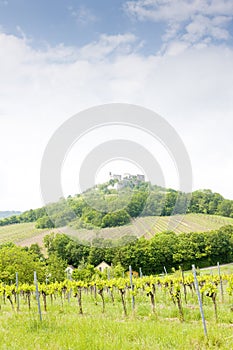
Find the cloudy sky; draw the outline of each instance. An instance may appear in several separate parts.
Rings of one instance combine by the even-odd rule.
[[[232,159],[233,135],[233,0],[133,0],[129,1],[117,0],[51,0],[47,1],[17,0],[0,0],[0,143],[1,151],[0,174],[0,210],[24,210],[42,205],[40,194],[40,166],[44,150],[52,135],[59,126],[73,115],[86,108],[106,103],[121,102],[136,104],[151,109],[159,114],[171,124],[183,139],[191,160],[193,169],[193,189],[209,188],[222,194],[227,198],[233,199],[233,164]],[[167,186],[176,186],[172,176],[165,181]],[[83,153],[85,146],[80,146],[77,152]],[[68,186],[66,190],[72,192],[72,188]]]

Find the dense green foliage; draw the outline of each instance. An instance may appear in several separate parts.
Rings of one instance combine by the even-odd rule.
[[[96,238],[91,242],[82,242],[74,239],[64,234],[52,234],[45,236],[44,241],[45,247],[47,248],[48,258],[44,257],[38,244],[33,244],[28,248],[20,248],[11,243],[0,245],[0,281],[8,282],[14,280],[15,272],[18,272],[23,280],[27,281],[32,274],[34,270],[38,270],[38,276],[39,280],[43,280],[49,276],[50,281],[62,280],[64,276],[64,271],[67,264],[77,267],[95,266],[104,260],[108,263],[114,266],[121,266],[125,272],[130,264],[135,272],[141,268],[144,274],[148,275],[162,272],[165,266],[168,272],[180,266],[185,270],[190,269],[193,263],[200,267],[204,267],[214,265],[218,262],[223,263],[227,263],[233,261],[233,226],[228,225],[217,230],[202,233],[198,232],[183,233],[177,234],[173,232],[166,232],[158,233],[148,241],[144,237],[137,239],[135,237],[125,236],[117,240],[113,240]]]
[[[54,228],[55,226],[55,225],[51,219],[47,216],[43,216],[43,217],[37,219],[35,227],[38,228],[42,229],[47,228]]]
[[[40,208],[38,209],[37,209],[26,211],[23,213],[19,215],[14,215],[10,217],[0,220],[0,226],[11,225],[11,224],[20,223],[34,222],[38,219],[46,215],[46,209],[44,208]]]
[[[31,282],[34,271],[37,271],[38,280],[42,282],[47,278],[50,282],[57,281],[62,281],[64,278],[64,273],[67,263],[56,254],[51,253],[47,259],[44,257],[38,244],[33,244],[29,247],[22,248],[17,246],[12,243],[0,245],[0,281],[6,283],[14,283],[16,275],[16,272],[18,272],[19,280],[23,283]]]
[[[127,212],[126,210],[119,210],[117,211],[108,213],[103,217],[101,225],[103,227],[107,227],[122,226],[130,222],[130,216]]]
[[[77,241],[63,234],[49,235],[45,237],[45,245],[48,250],[48,254],[54,254],[76,267],[84,262],[95,266],[103,260],[110,264],[116,265],[120,263],[126,271],[128,266],[132,264],[133,269],[137,271],[141,268],[145,274],[161,273],[165,265],[167,271],[171,271],[173,267],[177,268],[181,266],[185,269],[190,269],[193,263],[200,267],[210,266],[215,264],[219,261],[221,263],[227,263],[233,261],[233,226],[225,226],[218,230],[201,233],[197,232],[175,234],[174,232],[163,232],[155,235],[152,239],[148,240],[144,238],[135,239],[135,237],[124,237],[114,241],[97,238],[90,243]]]
[[[15,273],[18,272],[20,280],[23,282],[27,282],[31,280],[34,271],[37,271],[39,280],[43,280],[43,267],[39,260],[34,253],[29,253],[22,249],[12,244],[8,245],[4,245],[0,247],[0,280],[4,282],[9,283],[15,280]]]

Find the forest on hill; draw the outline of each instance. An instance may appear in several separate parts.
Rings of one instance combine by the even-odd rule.
[[[53,203],[41,208],[26,211],[20,215],[16,215],[0,220],[0,226],[3,226],[17,223],[36,222],[36,228],[48,228],[63,227],[69,225],[76,229],[87,229],[113,227],[125,225],[129,223],[132,218],[151,216],[167,216],[186,213],[197,213],[215,215],[219,215],[233,218],[233,201],[226,199],[221,195],[210,190],[199,190],[189,194],[184,193],[171,189],[166,189],[146,182],[129,180],[122,188],[118,189],[114,188],[115,180],[111,180],[108,182],[97,186],[88,190],[84,193],[73,196],[69,196],[67,199],[61,198],[57,203]]]
[[[118,266],[125,272],[130,264],[134,270],[138,272],[140,267],[145,275],[161,273],[165,267],[168,272],[181,267],[185,270],[190,269],[193,262],[199,267],[204,267],[216,264],[217,262],[226,263],[233,261],[233,226],[228,225],[205,232],[183,232],[176,233],[171,231],[159,232],[149,239],[127,235],[114,239],[94,238],[90,241],[70,237],[63,233],[52,233],[44,237],[44,244],[46,251],[46,258],[37,244],[22,248],[16,246],[12,243],[4,243],[0,245],[0,280],[9,282],[12,274],[16,267],[20,272],[24,265],[25,271],[20,275],[27,276],[26,265],[38,270],[38,278],[43,279],[44,274],[50,274],[54,280],[62,280],[64,276],[64,268],[69,264],[77,268],[82,279],[82,273],[87,274],[98,264],[102,261]],[[63,227],[69,225],[78,228],[104,228],[124,225],[129,223],[133,217],[167,216],[182,213],[185,208],[190,213],[212,215],[219,215],[233,218],[233,201],[225,199],[221,195],[210,190],[201,190],[193,192],[192,196],[175,190],[162,188],[143,181],[135,183],[130,181],[122,188],[118,190],[114,187],[116,181],[110,181],[75,196],[61,199],[57,202],[48,206],[29,211],[0,220],[0,226],[22,223],[35,223],[36,228],[48,228]],[[14,260],[14,267],[11,266]]]

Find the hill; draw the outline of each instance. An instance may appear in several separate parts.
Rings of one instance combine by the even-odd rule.
[[[46,229],[36,229],[35,227],[35,223],[23,223],[21,224],[14,224],[6,226],[0,227],[0,244],[6,243],[9,242],[15,243],[19,245],[26,246],[28,246],[34,243],[37,243],[41,245],[43,244],[43,237],[47,234],[48,234],[52,232],[58,232],[57,228],[52,230]]]
[[[201,214],[188,214],[183,217],[178,216],[157,217],[155,216],[139,218],[134,219],[133,223],[124,226],[118,227],[88,230],[84,229],[75,230],[68,226],[58,229],[35,229],[35,223],[28,223],[16,224],[0,227],[0,244],[8,242],[12,242],[22,246],[28,246],[34,243],[42,245],[44,236],[52,232],[62,232],[82,240],[86,240],[90,241],[95,238],[107,238],[111,239],[118,238],[128,235],[133,235],[138,237],[143,236],[149,239],[157,233],[165,231],[169,229],[172,230],[178,234],[182,232],[203,232],[217,229],[226,225],[233,225],[233,219],[220,216]]]
[[[51,232],[62,232],[83,241],[91,241],[96,238],[113,239],[118,239],[125,236],[152,238],[157,232],[172,231],[176,233],[184,232],[204,232],[218,229],[222,226],[233,224],[233,201],[226,199],[218,193],[214,193],[210,190],[202,190],[196,191],[191,194],[160,187],[133,177],[121,179],[111,179],[108,183],[101,184],[87,190],[81,194],[60,199],[59,201],[37,209],[27,211],[19,215],[15,215],[0,220],[0,243],[11,241],[23,245],[34,243],[42,244],[44,236]]]
[[[132,178],[125,179],[120,182],[116,179],[89,189],[83,193],[67,198],[61,198],[58,202],[50,204],[44,207],[27,211],[17,216],[16,215],[6,218],[0,220],[0,226],[5,226],[18,223],[24,223],[35,222],[35,227],[41,229],[47,229],[71,226],[72,229],[102,230],[104,228],[110,228],[123,226],[128,227],[140,217],[151,217],[151,221],[155,221],[154,217],[162,217],[186,214],[204,214],[228,217],[233,219],[233,201],[226,199],[218,193],[214,193],[210,190],[199,190],[192,193],[186,193],[153,185],[148,182],[137,180]],[[140,218],[138,224],[141,225]]]
[[[88,229],[76,230],[69,226],[61,228],[63,232],[69,235],[77,238],[81,240],[88,240],[90,241],[95,238],[113,239],[120,238],[127,235],[139,237],[143,236],[148,239],[152,238],[157,233],[168,231],[172,231],[178,234],[184,232],[184,233],[193,232],[204,232],[212,230],[216,230],[225,225],[233,225],[233,218],[228,218],[220,216],[203,214],[185,214],[187,215],[163,216],[154,216],[135,218],[132,223],[124,226],[108,228],[87,230]]]
[[[2,219],[10,217],[15,215],[19,215],[22,213],[19,211],[0,211],[0,219]]]

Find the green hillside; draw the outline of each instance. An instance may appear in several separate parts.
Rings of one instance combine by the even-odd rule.
[[[210,190],[199,190],[192,193],[185,193],[171,189],[164,188],[145,182],[131,179],[116,183],[111,181],[91,188],[80,194],[74,196],[70,196],[66,199],[61,197],[57,203],[51,203],[41,208],[33,209],[27,211],[19,215],[14,215],[8,218],[0,219],[0,227],[16,224],[35,222],[35,227],[41,229],[62,228],[68,226],[77,230],[81,230],[107,232],[103,228],[116,228],[118,232],[120,226],[124,227],[123,231],[128,231],[133,221],[137,227],[135,230],[141,235],[141,226],[143,226],[143,231],[151,231],[151,224],[154,228],[156,221],[159,227],[155,227],[155,231],[160,230],[159,224],[165,225],[167,229],[176,229],[177,224],[179,228],[179,215],[184,215],[182,213],[193,214],[215,215],[219,217],[215,219],[209,219],[211,228],[212,221],[216,222],[220,221],[219,216],[233,218],[233,200],[224,199],[221,195]],[[195,230],[200,228],[203,229],[202,220],[200,223],[195,221],[190,224]],[[189,223],[183,222],[182,230],[190,230]],[[176,216],[172,219],[165,219],[169,216]],[[204,221],[204,229],[207,228]],[[159,220],[158,221],[158,217],[163,217]]]
[[[133,235],[139,237],[143,236],[149,239],[157,233],[169,230],[178,234],[182,232],[203,232],[218,229],[223,226],[228,225],[233,225],[233,218],[228,218],[220,216],[203,214],[185,214],[187,215],[165,216],[153,216],[136,218],[129,224],[124,226],[118,227],[99,229],[88,230],[84,229],[80,230],[75,230],[68,226],[63,228],[63,232],[69,235],[74,236],[82,240],[91,240],[96,237],[101,238],[107,238],[114,239],[122,237],[126,235]]]
[[[60,229],[35,229],[35,223],[28,223],[16,224],[0,227],[0,244],[8,242],[13,242],[22,245],[29,245],[33,243],[43,244],[43,236],[52,232],[63,232],[71,236],[74,236],[82,240],[91,240],[96,237],[103,238],[119,238],[126,235],[144,236],[149,239],[154,235],[159,232],[165,231],[169,229],[177,233],[186,232],[202,232],[217,229],[226,225],[233,225],[233,219],[214,215],[198,214],[187,214],[183,217],[178,215],[177,216],[159,217],[146,217],[134,219],[132,223],[128,225],[119,227],[99,229],[89,230],[83,229],[75,230],[70,227],[64,227]]]
[[[53,229],[54,230],[44,229],[36,229],[35,227],[35,223],[23,223],[21,224],[16,224],[0,227],[0,244],[11,242],[21,245],[29,245],[33,243],[38,243],[42,244],[43,242],[43,237],[47,234],[48,234],[52,232],[56,232],[59,230]]]

